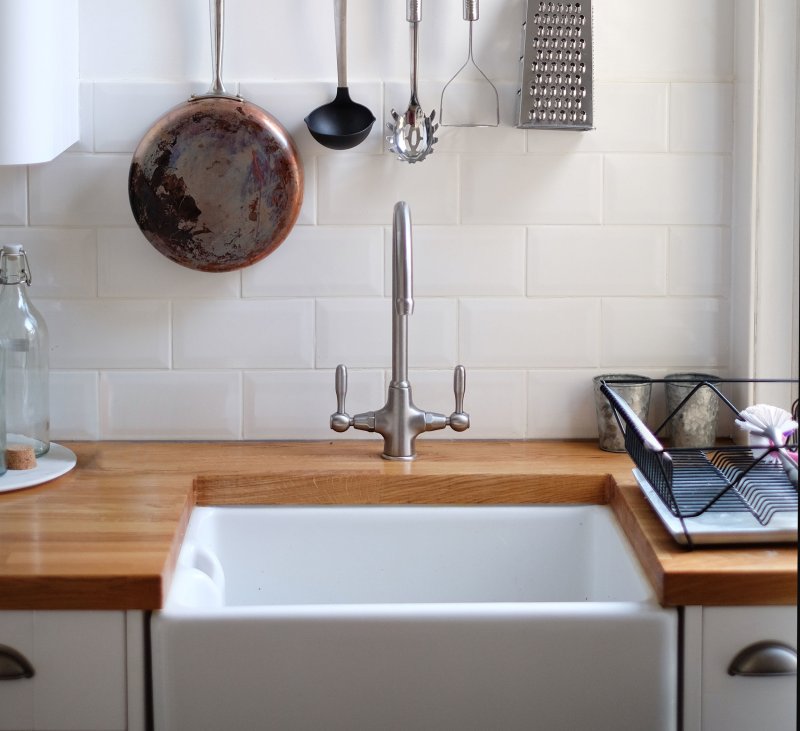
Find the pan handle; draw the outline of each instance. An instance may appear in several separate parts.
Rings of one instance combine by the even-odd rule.
[[[240,96],[227,92],[222,81],[222,64],[224,29],[224,0],[209,0],[210,13],[212,80],[211,86],[205,94],[193,95],[192,99],[198,99],[220,97],[224,98],[241,99]]]
[[[208,92],[209,95],[217,95],[226,96],[228,95],[222,81],[222,62],[224,31],[224,0],[210,0],[211,38],[212,82]]]

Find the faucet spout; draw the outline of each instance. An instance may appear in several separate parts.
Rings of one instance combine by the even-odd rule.
[[[405,201],[399,201],[394,208],[392,242],[393,246],[392,277],[392,368],[391,383],[395,385],[406,385],[408,381],[408,316],[413,313],[414,303],[413,297],[412,252],[412,234],[410,208]]]

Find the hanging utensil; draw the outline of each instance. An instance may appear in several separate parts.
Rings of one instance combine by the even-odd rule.
[[[346,18],[347,0],[334,0],[335,32],[336,41],[338,85],[335,99],[331,102],[315,109],[304,120],[311,134],[320,144],[331,149],[340,150],[350,149],[363,142],[370,133],[375,117],[368,108],[351,100],[347,86],[346,49]]]
[[[479,19],[479,0],[463,0],[463,17],[469,24],[468,47],[467,59],[443,88],[440,101],[440,126],[465,127],[495,127],[499,125],[500,119],[499,94],[495,86],[473,59],[473,23]],[[472,73],[472,79],[467,79],[469,86],[460,84],[452,88],[448,96],[448,106],[469,110],[460,119],[458,114],[452,116],[455,121],[445,121],[445,93],[452,82],[470,66],[478,73]],[[493,101],[494,116],[484,118],[475,115],[475,110],[491,105]],[[461,99],[460,106],[458,95],[459,90],[462,94],[467,93],[468,100]]]
[[[411,47],[411,95],[408,107],[405,113],[401,115],[392,109],[391,114],[395,123],[387,123],[387,127],[391,133],[387,138],[390,150],[398,155],[398,159],[412,163],[419,162],[432,152],[432,146],[439,140],[434,136],[439,125],[434,123],[435,109],[428,117],[424,114],[417,97],[418,39],[418,27],[421,20],[421,0],[407,0],[406,18],[410,25]]]
[[[210,0],[213,80],[208,93],[193,97],[169,111],[146,133],[134,152],[129,174],[129,198],[135,220],[149,242],[160,252],[178,264],[197,270],[219,272],[239,269],[261,260],[277,248],[291,230],[299,214],[303,196],[303,169],[293,140],[277,120],[261,108],[226,91],[221,78],[224,11],[223,0]]]

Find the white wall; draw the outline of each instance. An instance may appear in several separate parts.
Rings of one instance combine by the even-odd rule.
[[[418,406],[448,413],[452,410],[452,366],[465,364],[472,438],[590,437],[596,433],[590,377],[601,372],[641,372],[655,377],[676,369],[726,371],[729,362],[730,204],[733,121],[733,4],[728,0],[595,0],[595,130],[586,133],[518,130],[511,126],[524,0],[484,0],[475,30],[475,57],[501,89],[503,125],[498,129],[442,130],[435,155],[412,167],[383,150],[383,123],[392,107],[404,108],[408,100],[408,30],[402,2],[349,0],[349,66],[352,94],[379,116],[369,140],[352,152],[329,152],[312,141],[302,120],[309,111],[330,98],[336,84],[331,3],[323,0],[227,0],[225,83],[276,115],[298,142],[306,172],[305,200],[298,225],[276,253],[241,273],[205,274],[182,268],[158,254],[138,232],[127,204],[127,173],[131,152],[145,130],[165,109],[207,86],[210,78],[206,0],[80,0],[81,141],[51,164],[0,168],[0,240],[25,243],[35,274],[34,296],[50,327],[54,434],[55,438],[335,438],[326,425],[335,405],[332,370],[339,361],[350,366],[350,413],[382,405],[390,365],[388,247],[393,202],[407,199],[414,220],[416,311],[410,322],[410,375]],[[443,84],[464,60],[467,36],[460,0],[425,0],[421,27],[420,96],[424,108],[436,108]]]

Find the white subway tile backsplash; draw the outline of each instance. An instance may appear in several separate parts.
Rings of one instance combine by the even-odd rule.
[[[389,298],[339,298],[317,300],[316,337],[316,368],[333,368],[339,363],[358,368],[389,368],[391,364],[391,311]],[[414,314],[408,318],[409,334],[409,367],[424,368],[452,367],[456,364],[458,347],[457,341],[458,319],[456,302],[450,299],[416,298]]]
[[[678,296],[700,296],[719,297],[727,295],[730,285],[730,229],[719,227],[687,227],[670,227],[669,234],[668,277],[668,294]]]
[[[281,246],[265,259],[242,271],[242,292],[245,297],[288,296],[302,296],[309,297],[383,295],[383,229],[379,227],[296,226]]]
[[[333,370],[295,370],[291,371],[248,371],[244,373],[244,439],[367,439],[369,433],[353,429],[337,434],[330,429],[330,415],[336,411]],[[348,385],[346,408],[351,415],[380,408],[385,403],[384,374],[383,370],[370,370],[348,369]]]
[[[672,84],[670,90],[670,120],[669,147],[672,152],[730,153],[732,149],[733,127],[733,85],[718,83],[699,83],[697,84]]]
[[[524,294],[525,250],[525,231],[523,227],[494,226],[415,226],[413,230],[414,294],[422,296],[507,296]],[[391,294],[391,256],[392,228],[386,228],[385,281],[386,293]]]
[[[723,367],[727,353],[727,321],[721,300],[708,298],[620,298],[604,299],[602,305],[602,323],[603,332],[601,362],[603,368],[658,367],[668,368],[677,365],[699,368]]]
[[[28,206],[27,185],[27,168],[23,166],[0,166],[0,225],[14,226],[19,225],[25,225],[27,221]]]
[[[188,100],[191,94],[202,91],[202,85],[188,82],[99,82],[94,85],[94,148],[96,152],[133,152],[143,136],[161,116],[173,107]]]
[[[241,439],[241,375],[236,372],[168,371],[121,371],[101,373],[101,430],[104,439]]]
[[[166,4],[159,0],[140,0],[134,4],[116,3],[112,5],[102,0],[82,0],[79,4],[80,68],[83,79],[171,79],[207,77],[210,73],[208,16],[189,0],[180,0]]]
[[[557,370],[536,370],[528,372],[527,431],[527,439],[593,438],[597,436],[597,422],[595,412],[592,377],[600,374],[600,370],[584,370],[561,369]]]
[[[173,302],[173,362],[175,368],[311,368],[313,363],[314,307],[312,300],[250,300],[185,300]]]
[[[597,83],[594,87],[594,116],[597,121],[595,129],[583,132],[548,130],[527,130],[527,152],[545,153],[606,152],[662,152],[667,150],[668,138],[668,85],[663,83]]]
[[[604,196],[604,222],[608,224],[700,224],[725,225],[730,214],[729,176],[730,172],[729,159],[723,156],[701,155],[609,155],[605,157]]]
[[[100,438],[99,415],[99,377],[96,371],[50,371],[50,405],[51,439],[56,440],[63,439],[96,440]]]
[[[668,2],[642,2],[638,0],[605,0],[595,6],[595,76],[601,80],[666,81],[670,80],[727,81],[733,74],[733,51],[734,21],[733,4],[728,0],[672,0]]]
[[[599,362],[600,336],[600,302],[594,298],[567,299],[563,298],[526,299],[522,298],[486,298],[482,299],[462,299],[460,303],[460,325],[461,361],[468,367],[507,368],[593,366]]]
[[[50,342],[50,365],[55,369],[142,368],[161,368],[169,366],[170,354],[169,304],[156,300],[45,300],[38,301],[38,306],[48,326]]]
[[[340,156],[328,155],[318,158],[318,223],[323,224],[366,224],[391,225],[394,205],[399,200],[407,201],[411,209],[412,221],[416,224],[451,224],[457,222],[458,157],[450,155],[433,155],[413,165],[397,160],[394,156],[387,153],[377,156],[348,154]]]
[[[316,307],[316,368],[333,368],[340,363],[357,368],[386,368],[391,366],[391,336],[389,327],[391,312],[389,300],[384,298],[354,299],[318,299]]]
[[[48,163],[30,167],[30,221],[32,225],[97,226],[128,226],[135,225],[127,194],[127,180],[131,160],[129,155],[95,155],[66,153]]]
[[[238,271],[217,273],[200,272],[177,264],[158,252],[147,240],[138,228],[100,228],[97,233],[98,239],[98,289],[100,297],[117,298],[181,298],[194,297],[217,298],[239,298],[241,276]]]
[[[666,250],[667,230],[663,227],[633,226],[542,226],[528,228],[527,282],[529,295],[568,296],[602,295],[608,293],[623,295],[645,295],[664,294],[666,286]]]
[[[598,155],[536,155],[521,156],[464,156],[461,161],[460,175],[461,193],[461,222],[467,224],[579,224],[600,223],[602,219],[602,157]]]
[[[96,234],[93,229],[43,228],[28,227],[0,229],[0,235],[5,241],[23,244],[31,266],[33,281],[31,296],[37,300],[41,298],[84,298],[97,296],[97,257]]]

